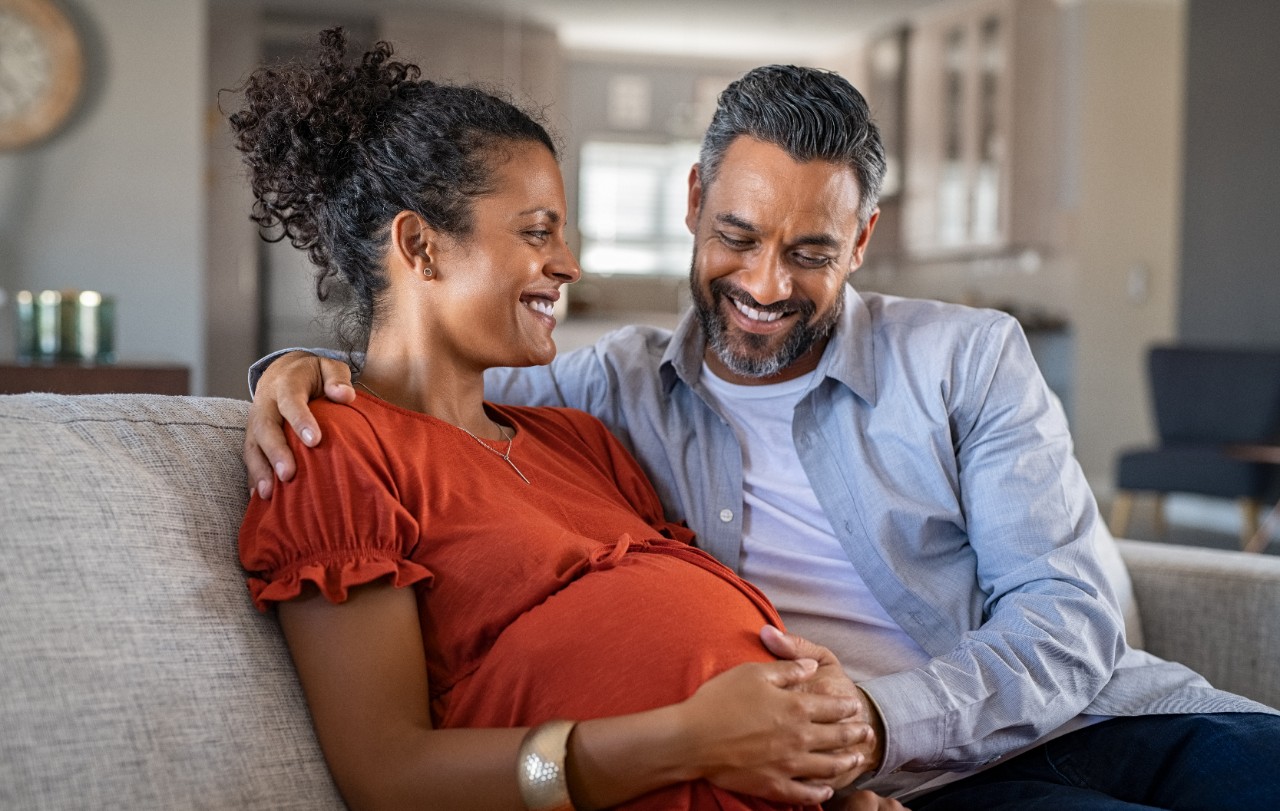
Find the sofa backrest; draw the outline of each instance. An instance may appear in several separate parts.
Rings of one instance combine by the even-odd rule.
[[[28,394],[0,397],[0,808],[342,808],[312,734],[306,707],[275,620],[252,609],[237,557],[236,535],[249,492],[240,456],[247,402],[223,399],[137,395],[71,396]]]
[[[0,397],[0,809],[130,808],[135,809],[209,808],[321,809],[342,807],[319,752],[296,676],[274,619],[252,609],[237,556],[236,536],[249,492],[240,455],[247,402],[223,399],[137,395],[73,396],[26,394]],[[1139,644],[1130,582],[1113,541],[1099,524],[1098,545],[1124,608],[1132,643]]]

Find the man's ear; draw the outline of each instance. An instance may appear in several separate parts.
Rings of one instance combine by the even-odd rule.
[[[392,268],[399,267],[428,279],[434,275],[434,254],[438,242],[436,232],[429,225],[422,216],[415,212],[405,210],[398,213],[392,221],[390,231],[390,260]]]
[[[694,164],[691,168],[688,181],[688,205],[685,222],[689,231],[696,234],[696,229],[702,203],[703,189],[700,171],[700,164]]]
[[[862,265],[867,247],[872,233],[878,220],[880,211],[877,207],[872,213],[858,235],[850,265],[851,272],[857,269]]]

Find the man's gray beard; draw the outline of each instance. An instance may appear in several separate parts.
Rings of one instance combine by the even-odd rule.
[[[713,280],[709,286],[710,300],[701,290],[696,279],[696,254],[690,276],[690,284],[692,300],[707,346],[713,350],[723,365],[733,373],[743,377],[760,378],[771,377],[782,372],[831,334],[843,310],[844,297],[840,294],[831,310],[817,322],[812,322],[816,306],[809,300],[791,302],[789,309],[796,311],[800,317],[785,338],[781,346],[771,355],[765,356],[758,354],[767,346],[769,337],[742,332],[738,333],[739,343],[745,343],[747,351],[737,350],[730,339],[727,318],[716,306],[717,298],[731,298],[726,293],[734,287],[722,279]],[[766,312],[772,307],[759,307]]]

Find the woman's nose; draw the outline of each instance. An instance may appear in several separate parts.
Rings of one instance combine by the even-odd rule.
[[[559,250],[549,259],[544,271],[550,276],[566,284],[575,282],[581,278],[582,272],[576,257],[565,242],[561,239]]]

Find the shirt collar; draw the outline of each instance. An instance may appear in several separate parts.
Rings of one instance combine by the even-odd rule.
[[[874,357],[875,351],[871,312],[862,297],[849,285],[844,290],[844,309],[816,371],[819,379],[828,378],[838,381],[871,405],[875,404],[877,397]],[[663,356],[659,368],[664,390],[669,394],[678,380],[695,389],[702,372],[705,349],[704,335],[694,309],[690,308],[681,319]]]
[[[664,391],[669,394],[679,380],[691,387],[695,389],[701,373],[705,344],[703,333],[694,307],[689,307],[681,318],[674,331],[670,342],[662,358],[659,368]]]

